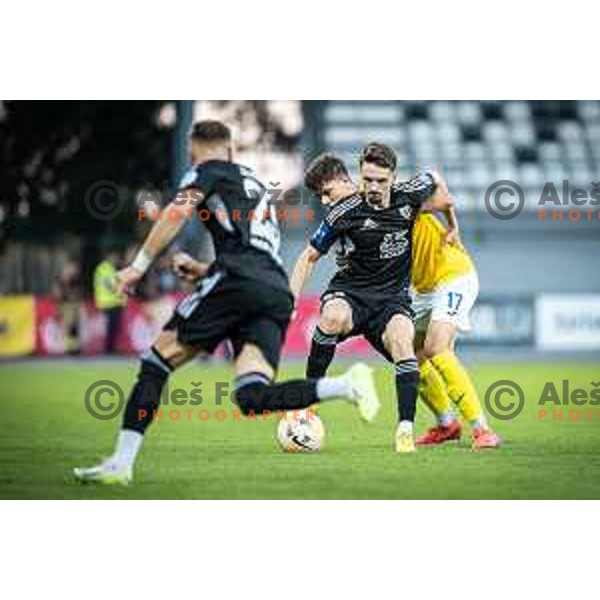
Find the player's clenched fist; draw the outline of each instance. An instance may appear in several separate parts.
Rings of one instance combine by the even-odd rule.
[[[194,260],[191,256],[184,252],[177,252],[172,258],[172,268],[177,275],[183,279],[190,281],[194,281],[205,276],[208,269],[208,265],[209,264]]]

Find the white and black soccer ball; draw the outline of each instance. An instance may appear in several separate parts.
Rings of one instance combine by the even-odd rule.
[[[322,420],[312,411],[301,410],[297,411],[289,411],[286,416],[288,418],[280,420],[277,430],[277,439],[282,449],[287,452],[316,452],[320,450],[322,446],[325,434],[325,430]]]

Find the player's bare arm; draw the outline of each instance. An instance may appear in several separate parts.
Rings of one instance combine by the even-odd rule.
[[[455,245],[460,244],[460,239],[459,224],[455,206],[450,206],[444,213],[447,223],[447,230],[444,242],[447,245]]]
[[[435,193],[421,204],[421,212],[436,212],[444,214],[447,224],[447,231],[444,244],[460,244],[458,222],[455,207],[455,202],[453,197],[449,192],[446,182],[438,173],[432,171],[431,175],[436,183]]]
[[[154,262],[178,235],[182,230],[191,211],[196,210],[202,199],[201,192],[193,187],[178,193],[176,198],[168,205],[166,209],[171,218],[164,220],[158,220],[153,226],[137,255],[130,265],[118,272],[115,287],[116,292],[120,294],[132,293],[133,288],[141,279]]]
[[[322,256],[310,243],[303,251],[295,264],[290,280],[290,288],[296,301],[310,277],[316,263]]]

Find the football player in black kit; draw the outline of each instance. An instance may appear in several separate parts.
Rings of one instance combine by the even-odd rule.
[[[328,152],[318,157],[307,167],[304,184],[331,208],[297,262],[291,278],[293,296],[298,297],[315,264],[338,239],[353,246],[344,268],[338,269],[321,298],[321,317],[314,334],[307,366],[307,377],[324,376],[334,356],[336,344],[352,336],[363,334],[374,348],[395,366],[399,422],[395,440],[396,452],[411,452],[415,450],[413,432],[419,376],[418,365],[414,349],[414,318],[409,291],[410,277],[412,229],[419,210],[445,210],[453,203],[445,184],[437,174],[426,172],[408,181],[392,185],[396,163],[395,153],[386,145],[374,143],[365,147],[360,159],[361,171],[366,188],[362,196],[341,160]]]
[[[166,210],[169,217],[156,221],[132,264],[118,273],[116,287],[120,293],[131,292],[153,263],[182,230],[190,215],[203,211],[209,217],[206,223],[214,243],[216,258],[206,273],[198,269],[199,284],[196,290],[181,302],[151,348],[142,355],[138,379],[131,392],[113,455],[98,465],[73,470],[77,480],[110,484],[127,484],[132,480],[134,464],[146,431],[159,405],[161,393],[171,372],[201,352],[212,353],[222,340],[230,340],[234,351],[235,391],[234,400],[243,414],[254,412],[301,409],[328,399],[345,399],[354,405],[365,420],[372,420],[380,406],[371,372],[366,365],[357,364],[340,377],[274,382],[286,329],[293,309],[293,298],[279,256],[279,229],[275,211],[270,209],[265,187],[250,170],[232,161],[232,139],[230,129],[218,120],[197,122],[191,133],[192,167],[182,181],[179,192]],[[194,260],[188,267],[194,270]]]

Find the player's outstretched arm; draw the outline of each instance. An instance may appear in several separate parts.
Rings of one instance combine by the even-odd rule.
[[[324,255],[328,252],[331,247],[343,232],[343,215],[348,209],[341,206],[337,211],[332,210],[326,218],[322,221],[312,237],[310,241],[301,254],[294,267],[290,281],[290,287],[296,302],[302,290],[312,273],[315,263]]]
[[[290,287],[293,295],[296,301],[312,273],[315,263],[321,258],[322,254],[310,244],[308,244],[299,257],[294,267],[290,280]]]
[[[197,207],[202,198],[199,190],[191,188],[178,193],[176,198],[165,209],[171,218],[156,221],[131,265],[118,272],[115,287],[116,292],[120,294],[131,293],[134,287],[142,278],[154,262],[178,235],[185,225],[189,216]]]

